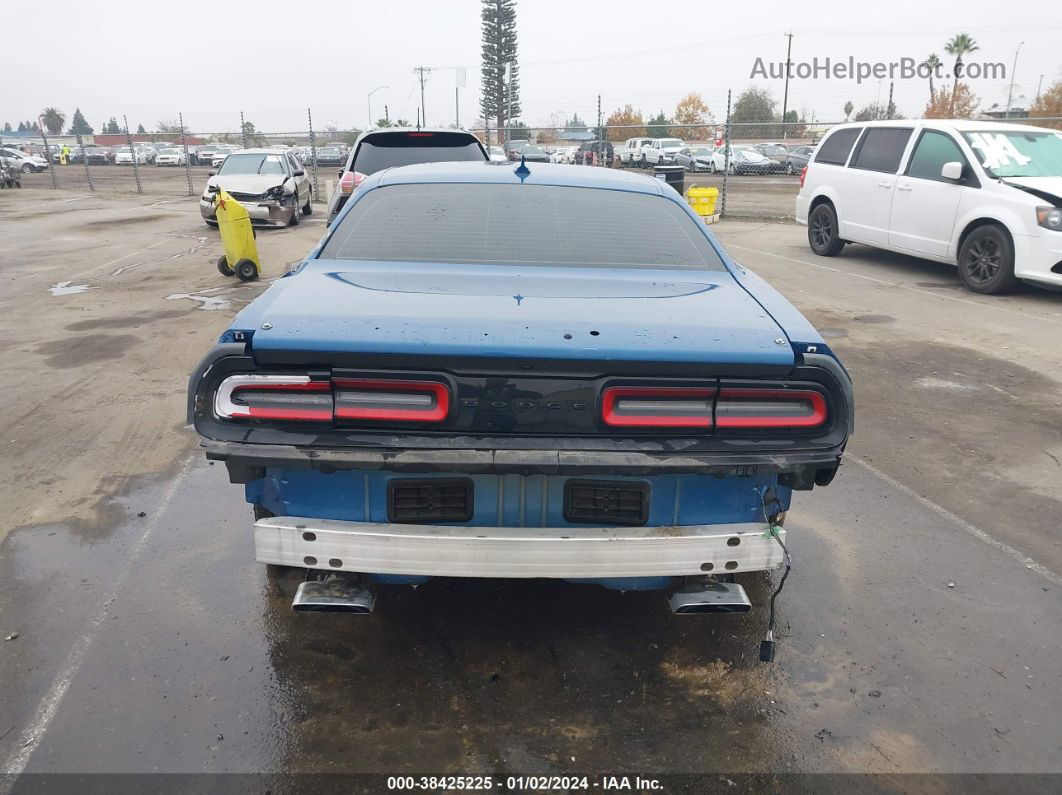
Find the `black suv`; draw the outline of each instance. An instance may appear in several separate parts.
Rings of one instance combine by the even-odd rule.
[[[361,182],[373,173],[389,168],[428,162],[489,161],[489,156],[480,141],[470,132],[450,129],[432,129],[384,128],[363,133],[356,142],[343,171],[339,172],[340,182],[329,201],[328,223],[332,222]]]
[[[573,156],[573,163],[584,165],[592,165],[594,161],[593,154],[598,152],[597,164],[609,167],[613,166],[614,156],[613,144],[609,140],[599,141],[595,140],[583,142]]]

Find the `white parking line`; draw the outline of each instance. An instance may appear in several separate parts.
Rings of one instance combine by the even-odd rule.
[[[809,261],[777,254],[733,243],[724,243],[725,248],[742,250],[835,273],[865,280],[885,286],[893,287],[927,295],[936,298],[978,307],[982,309],[1005,313],[1055,324],[1062,325],[1062,320],[1035,313],[1011,309],[991,303],[985,303],[943,294],[880,278],[854,272]]]
[[[168,238],[164,238],[139,249],[133,250],[100,265],[97,265],[70,277],[72,281],[77,281],[98,270],[104,269],[132,256],[152,249],[167,242]]]
[[[188,470],[193,459],[190,455],[180,466],[158,504],[144,530],[135,542],[120,573],[114,581],[101,608],[88,625],[87,631],[76,641],[66,659],[60,672],[41,700],[28,726],[20,733],[16,746],[17,750],[4,766],[3,773],[11,776],[5,780],[0,778],[0,795],[8,795],[15,782],[14,778],[24,771],[32,755],[40,744],[49,725],[55,716],[91,645],[95,632],[108,617],[108,610],[117,597],[131,571],[135,568],[151,534],[157,526]]]
[[[1038,563],[1015,548],[997,539],[987,532],[967,521],[903,484],[863,459],[850,453],[844,456],[844,461],[853,461],[873,475],[955,525],[978,539],[1022,564],[1028,569],[1038,574],[1056,585],[1062,585],[1062,575]]]

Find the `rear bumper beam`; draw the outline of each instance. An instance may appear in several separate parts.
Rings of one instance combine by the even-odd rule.
[[[519,528],[369,523],[282,516],[257,520],[254,532],[256,555],[258,562],[295,567],[379,574],[462,577],[519,578],[600,578],[705,575],[777,569],[783,562],[782,549],[760,523],[647,527],[593,527]]]

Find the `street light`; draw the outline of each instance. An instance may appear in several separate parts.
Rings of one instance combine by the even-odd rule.
[[[368,93],[368,125],[366,129],[370,131],[373,127],[373,124],[371,106],[371,98],[373,94],[380,90],[389,88],[389,86],[383,85],[376,88],[369,92]]]

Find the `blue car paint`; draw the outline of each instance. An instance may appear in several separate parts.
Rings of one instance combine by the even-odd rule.
[[[819,334],[795,308],[761,278],[736,262],[675,191],[650,178],[601,169],[534,164],[524,183],[641,192],[680,204],[721,257],[726,271],[621,269],[594,274],[581,269],[415,263],[350,262],[318,259],[325,242],[355,205],[372,190],[394,184],[516,181],[511,165],[442,163],[391,169],[369,177],[307,257],[237,317],[221,341],[247,341],[252,350],[306,350],[568,358],[790,365],[810,347],[836,359]],[[246,485],[246,500],[276,514],[386,523],[386,492],[389,479],[408,476],[385,471],[339,471],[328,474],[306,469],[270,467],[263,478]],[[634,479],[651,485],[649,525],[763,522],[765,498],[771,498],[771,512],[788,510],[792,493],[772,473],[718,478],[706,475],[657,475]],[[563,526],[562,497],[565,476],[475,474],[475,526]],[[576,580],[625,590],[667,588],[670,577]],[[368,574],[370,581],[418,585],[428,577]],[[464,476],[460,473],[425,473],[417,478]]]

